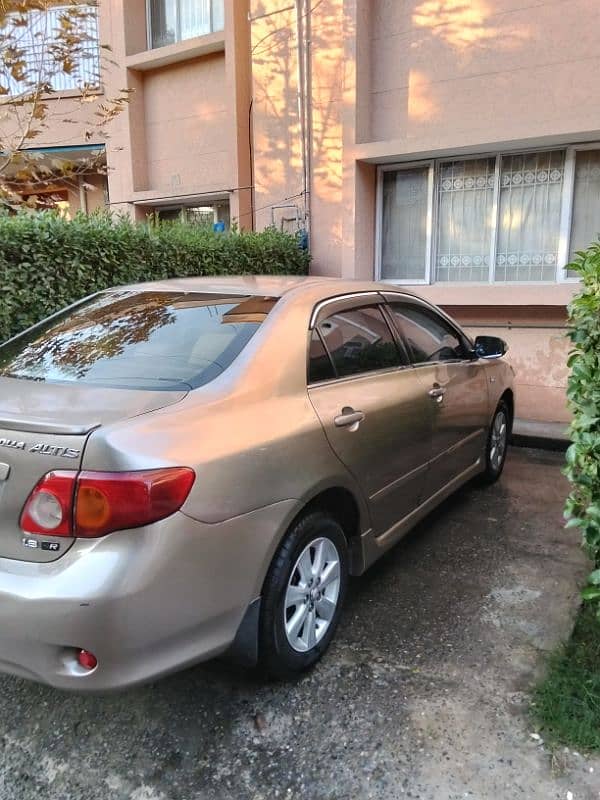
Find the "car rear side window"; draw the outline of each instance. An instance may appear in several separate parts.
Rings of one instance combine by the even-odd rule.
[[[331,379],[335,377],[335,373],[332,362],[325,348],[318,331],[315,329],[312,333],[310,344],[308,377],[309,383],[313,383]]]
[[[449,323],[433,311],[412,304],[392,303],[389,306],[394,321],[407,346],[411,360],[413,364],[461,360],[466,357],[466,348],[459,335]]]
[[[332,360],[337,377],[343,377],[372,371],[401,366],[403,362],[391,331],[379,307],[369,306],[355,309],[344,310],[333,314],[320,322],[317,327],[321,338]]]
[[[276,301],[272,298],[171,292],[123,290],[102,294],[49,320],[0,347],[0,376],[51,382],[73,382],[141,389],[169,389],[194,388],[210,382],[231,365],[255,333]]]

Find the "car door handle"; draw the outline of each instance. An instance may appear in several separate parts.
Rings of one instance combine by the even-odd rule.
[[[350,407],[344,407],[340,415],[336,416],[334,419],[334,423],[336,427],[346,427],[355,426],[353,430],[356,430],[361,422],[365,419],[365,414],[361,411],[357,411]]]
[[[428,391],[428,395],[433,399],[435,399],[438,403],[442,403],[445,392],[445,388],[438,386],[434,386]]]

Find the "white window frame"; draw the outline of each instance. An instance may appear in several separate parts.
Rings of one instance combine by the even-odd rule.
[[[151,0],[146,0],[146,16],[147,46],[148,50],[161,49],[153,45],[152,23]],[[174,44],[178,44],[183,41],[188,41],[181,38],[181,18],[180,0],[175,0],[176,4],[176,36]],[[205,34],[199,34],[199,36],[209,35],[215,32],[215,26],[214,22],[215,18],[214,10],[215,0],[210,0],[210,30]]]
[[[490,251],[489,277],[487,282],[477,282],[477,285],[548,285],[578,283],[580,278],[567,275],[565,268],[569,260],[575,178],[576,152],[588,150],[600,150],[600,142],[553,146],[452,156],[436,159],[430,159],[381,165],[378,169],[376,193],[375,274],[377,280],[396,285],[425,285],[435,283],[434,266],[438,243],[437,214],[438,202],[437,177],[440,164],[478,159],[494,158],[496,179],[492,207],[493,221]],[[564,151],[565,155],[556,275],[554,281],[525,281],[507,282],[494,280],[496,253],[498,234],[500,184],[502,156],[537,153],[554,150]],[[425,275],[423,279],[406,279],[384,278],[382,273],[383,176],[386,172],[428,167],[427,232]],[[466,286],[470,282],[439,282],[443,285]]]
[[[433,252],[434,220],[434,169],[435,161],[431,159],[397,164],[384,165],[378,168],[376,200],[376,229],[375,233],[376,243],[376,275],[378,280],[398,285],[423,285],[431,283],[431,268]],[[390,279],[382,278],[381,272],[382,262],[383,195],[383,177],[385,172],[406,170],[415,168],[428,168],[427,177],[427,208],[426,231],[426,251],[425,255],[426,263],[425,277],[421,279]]]

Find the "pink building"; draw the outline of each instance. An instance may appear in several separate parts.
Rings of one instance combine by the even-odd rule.
[[[565,309],[578,284],[565,267],[572,254],[600,233],[600,96],[599,67],[600,5],[587,0],[399,0],[100,0],[99,39],[111,44],[116,64],[104,73],[107,95],[124,86],[136,89],[129,107],[117,120],[105,145],[109,174],[103,191],[71,193],[64,201],[73,209],[106,204],[141,218],[149,212],[218,220],[245,228],[271,225],[309,233],[314,273],[385,280],[408,286],[446,308],[469,328],[504,336],[518,377],[517,416],[531,420],[562,421],[568,418],[565,402],[566,366]],[[68,107],[74,87],[64,87],[54,102]],[[43,148],[64,140],[64,132],[50,130]],[[71,125],[68,146],[82,145]]]

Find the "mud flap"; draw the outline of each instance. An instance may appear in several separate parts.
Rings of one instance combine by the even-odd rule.
[[[260,612],[261,598],[259,597],[252,601],[248,606],[236,634],[234,641],[224,656],[228,660],[239,665],[249,667],[255,666],[258,662],[258,631]]]

